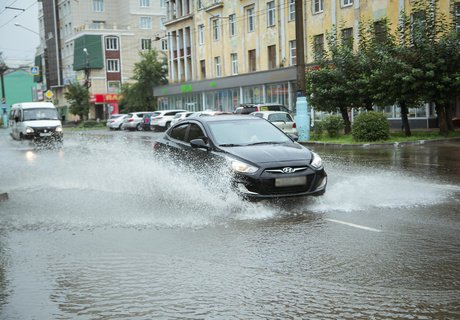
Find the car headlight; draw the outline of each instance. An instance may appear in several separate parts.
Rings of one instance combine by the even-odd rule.
[[[34,133],[34,129],[30,127],[28,127],[27,126],[26,131],[27,134]]]
[[[62,132],[63,130],[62,126],[57,126],[55,130],[57,132]]]
[[[312,152],[312,157],[313,155],[310,165],[318,169],[322,167],[322,160],[320,156],[314,152]]]
[[[237,160],[234,159],[230,160],[230,165],[233,171],[235,171],[241,173],[255,173],[258,169],[257,167],[250,165],[244,162]]]

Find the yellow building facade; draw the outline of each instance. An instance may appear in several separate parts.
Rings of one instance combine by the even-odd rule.
[[[296,35],[295,0],[239,0],[227,1],[205,0],[168,0],[166,4],[167,13],[165,33],[157,36],[168,41],[169,85],[155,88],[154,92],[159,102],[159,109],[183,108],[193,111],[209,109],[231,111],[240,103],[281,103],[294,111],[296,95]],[[302,0],[305,61],[307,65],[314,63],[315,51],[327,49],[326,33],[336,29],[339,37],[350,38],[354,46],[358,46],[358,31],[361,22],[375,23],[384,19],[388,20],[392,28],[396,28],[402,11],[410,13],[413,0]],[[460,30],[460,0],[439,0],[436,13],[456,22]]]

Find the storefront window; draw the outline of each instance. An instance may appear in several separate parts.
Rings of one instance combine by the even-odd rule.
[[[267,85],[266,90],[267,98],[267,102],[270,103],[278,103],[283,105],[287,107],[289,106],[289,91],[288,84],[286,83],[281,83],[283,84],[279,84]]]
[[[243,90],[244,103],[263,103],[264,101],[263,92],[263,87],[261,84],[260,86],[244,87]]]

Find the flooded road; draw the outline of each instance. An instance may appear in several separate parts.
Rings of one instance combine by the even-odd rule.
[[[32,144],[12,141],[5,130],[0,130],[0,193],[8,192],[9,200],[0,204],[0,319],[339,319],[460,319],[460,142],[454,142],[393,147],[351,148],[312,146],[323,158],[329,177],[328,189],[324,197],[292,200],[277,203],[246,203],[230,192],[221,193],[227,177],[218,175],[211,181],[198,180],[193,172],[153,157],[151,143],[158,133],[126,132],[66,133],[64,147],[53,150],[35,148]]]

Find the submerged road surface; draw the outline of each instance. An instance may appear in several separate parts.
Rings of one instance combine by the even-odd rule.
[[[394,147],[368,148],[313,147],[323,158],[329,177],[328,190],[323,197],[278,202],[246,203],[230,192],[222,192],[226,177],[218,175],[211,181],[200,180],[189,170],[153,157],[151,143],[158,133],[120,132],[66,133],[63,148],[43,149],[30,144],[12,141],[5,130],[0,130],[0,193],[7,192],[10,199],[0,203],[0,319],[370,319],[459,319],[460,312],[460,144],[456,142]]]

